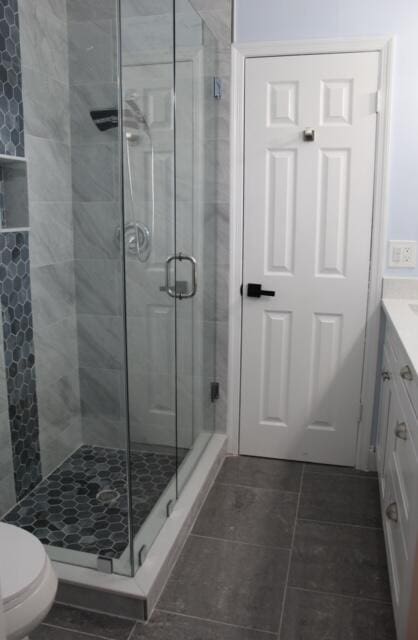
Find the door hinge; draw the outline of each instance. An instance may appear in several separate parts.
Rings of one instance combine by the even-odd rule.
[[[358,423],[360,424],[362,422],[363,412],[363,403],[360,403],[359,414]]]
[[[219,382],[212,382],[210,386],[210,392],[211,402],[214,402],[218,400],[220,396],[220,387]]]
[[[376,113],[380,113],[382,109],[382,99],[383,99],[381,90],[378,90],[376,93],[376,100],[375,109]]]

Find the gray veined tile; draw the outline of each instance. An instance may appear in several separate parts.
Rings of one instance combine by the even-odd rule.
[[[121,264],[119,260],[75,260],[75,276],[76,288],[77,310],[78,314],[100,315],[117,316],[121,314],[122,308],[122,279]]]
[[[283,547],[290,548],[295,521],[298,495],[294,493],[287,493],[257,488],[245,487],[215,483],[210,492],[194,526],[193,533],[205,536],[274,547]]]
[[[210,8],[211,9],[204,9],[199,11],[200,15],[209,29],[210,29],[217,41],[220,47],[228,47],[231,43],[231,11],[222,9],[218,10]]]
[[[30,195],[30,200],[38,202],[66,202],[71,200],[71,167],[70,148],[67,144],[26,135],[25,140],[28,158],[28,188]]]
[[[227,484],[232,484],[284,491],[299,492],[302,473],[302,464],[280,460],[242,456],[227,457],[217,478],[217,481]]]
[[[82,367],[80,370],[80,392],[82,413],[83,417],[95,417],[102,416],[119,419],[124,414],[124,409],[122,406],[123,397],[122,392],[123,376],[122,372],[115,370]]]
[[[43,327],[73,315],[75,307],[74,288],[74,269],[73,262],[65,262],[32,268],[31,273],[32,300],[34,323],[35,330],[39,327]]]
[[[163,593],[158,606],[162,609],[206,619],[272,632],[278,631],[289,554],[287,550],[256,546],[221,540],[216,540],[191,535],[188,539]]]
[[[343,640],[396,640],[396,635],[391,604],[329,595],[291,588],[287,592],[284,610],[284,616],[279,640],[324,640],[325,638]]]
[[[121,244],[118,240],[117,231],[121,225],[122,213],[121,208],[117,202],[75,202],[73,207],[74,221],[74,255],[76,259],[121,259]]]
[[[68,21],[81,22],[104,19],[116,20],[117,14],[117,0],[70,0],[70,2],[67,1]]]
[[[68,50],[67,27],[66,22],[53,13],[50,9],[49,3],[24,1],[19,3],[22,66],[32,68],[61,82],[68,82]]]
[[[35,330],[34,335],[35,353],[37,372],[37,387],[48,387],[73,370],[78,369],[77,332],[75,315],[73,315],[51,324],[45,324],[35,321]]]
[[[116,80],[116,67],[117,63],[116,50],[116,34],[115,21],[111,19],[100,19],[96,20],[87,20],[83,22],[69,22],[69,60],[71,84],[85,84],[101,82],[112,82]]]
[[[82,426],[83,444],[98,446],[126,449],[128,436],[127,429],[127,424],[124,418],[118,419],[111,417],[108,418],[102,415],[90,415],[82,417]]]
[[[299,513],[299,518],[306,519],[375,527],[382,527],[381,519],[378,481],[375,477],[370,478],[362,476],[315,474],[305,474],[303,480]]]
[[[36,202],[30,201],[30,224],[31,228],[30,241],[30,255],[32,267],[39,267],[59,262],[68,262],[73,260],[74,249],[73,230],[73,218],[71,202]]]
[[[45,623],[51,625],[71,630],[97,635],[110,640],[126,640],[133,629],[135,622],[128,619],[76,608],[62,604],[55,604],[45,620]]]
[[[373,478],[377,478],[377,473],[374,471],[361,471],[354,468],[350,467],[331,465],[309,463],[305,463],[304,470],[305,475],[316,474],[341,475],[357,476]]]
[[[99,145],[72,146],[72,176],[73,198],[74,202],[105,202],[117,200],[117,181],[115,176],[117,149],[116,145],[112,144],[103,144]]]
[[[390,594],[383,531],[376,529],[342,525],[333,525],[299,520],[297,524],[288,585],[296,587],[342,595],[361,597],[390,602]]]
[[[24,67],[22,71],[23,75],[23,91],[24,105],[25,133],[35,137],[51,139],[69,144],[70,130],[70,103],[68,83],[59,81],[30,67]]]
[[[103,316],[80,314],[78,317],[78,326],[79,362],[81,367],[101,367],[111,369],[121,369],[124,358],[124,335],[122,317]]]
[[[130,640],[221,640],[263,640],[274,640],[276,636],[270,633],[226,625],[221,623],[200,620],[156,610],[148,624],[138,623],[132,635]]]

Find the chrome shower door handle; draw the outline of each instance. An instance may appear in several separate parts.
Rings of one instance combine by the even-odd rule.
[[[190,291],[186,293],[182,293],[178,294],[179,299],[187,298],[191,298],[195,296],[197,291],[197,264],[196,260],[193,256],[185,255],[180,252],[178,255],[178,261],[187,261],[191,263],[192,269],[192,286]]]
[[[165,267],[166,272],[165,289],[170,297],[181,299],[191,298],[195,296],[197,291],[197,264],[196,260],[193,256],[185,255],[180,252],[176,255],[169,256],[166,260]],[[174,285],[174,289],[170,284],[170,265],[174,260],[183,261],[189,261],[192,267],[192,285],[190,291],[184,292],[176,292],[176,285]]]
[[[174,298],[176,297],[176,293],[175,288],[173,289],[170,285],[170,266],[172,262],[176,260],[177,256],[176,255],[172,255],[167,258],[165,264],[165,290],[169,296]]]

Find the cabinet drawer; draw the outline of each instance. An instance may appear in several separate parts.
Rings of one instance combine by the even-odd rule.
[[[405,390],[412,404],[415,414],[418,415],[418,379],[410,360],[398,337],[396,335],[396,339],[391,337],[390,341],[391,347],[394,352],[395,358],[395,364],[393,374],[394,378],[397,379]]]
[[[393,482],[393,478],[388,469],[385,482],[386,486],[386,498],[382,504],[382,514],[388,560],[388,564],[394,610],[397,627],[399,623],[399,616],[401,600],[403,596],[403,589],[405,570],[407,564],[407,560],[403,535],[402,526],[397,509],[397,499],[395,493]],[[396,519],[393,514],[398,515]]]

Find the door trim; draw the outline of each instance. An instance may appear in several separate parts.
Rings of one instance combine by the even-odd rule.
[[[378,52],[380,57],[380,95],[376,134],[374,189],[367,317],[361,398],[363,409],[357,437],[356,467],[364,470],[375,464],[371,442],[379,344],[381,291],[385,260],[388,212],[389,155],[392,64],[395,39],[391,36],[384,37],[329,40],[311,40],[279,42],[233,44],[231,52],[231,92],[230,237],[229,319],[227,434],[228,438],[228,453],[239,454],[242,320],[242,299],[240,293],[243,263],[244,171],[244,121],[245,63],[247,58],[260,57],[339,53]]]

